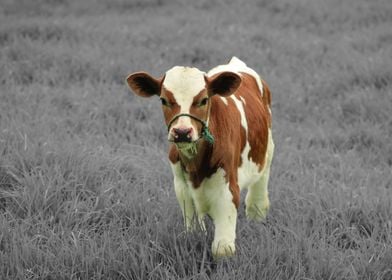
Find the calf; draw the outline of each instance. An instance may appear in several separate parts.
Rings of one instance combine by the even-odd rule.
[[[193,230],[198,223],[204,230],[203,218],[207,213],[212,219],[215,226],[215,233],[212,245],[212,252],[215,258],[233,255],[235,251],[235,238],[237,211],[239,206],[241,189],[247,188],[246,205],[246,214],[249,219],[260,220],[265,217],[269,208],[268,189],[269,174],[274,148],[271,132],[271,95],[266,83],[260,79],[259,75],[238,58],[233,57],[227,65],[218,66],[206,73],[194,68],[176,66],[171,69],[161,78],[155,78],[144,72],[133,73],[127,77],[128,86],[138,95],[143,97],[160,96],[165,121],[168,128],[168,140],[170,144],[169,158],[174,177],[175,192],[183,214],[186,230]]]

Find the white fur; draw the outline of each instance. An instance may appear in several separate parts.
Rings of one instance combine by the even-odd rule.
[[[226,106],[228,106],[228,102],[226,98],[221,96],[220,97],[220,98]]]
[[[243,104],[233,95],[230,96],[230,97],[234,102],[240,114],[241,118],[241,124],[245,130],[247,135],[248,130],[248,126],[246,118],[246,116]]]
[[[180,113],[185,113],[189,114],[193,99],[198,93],[204,89],[206,85],[204,77],[205,73],[201,71],[196,68],[176,66],[166,72],[165,78],[163,84],[166,89],[173,93],[176,102],[180,107]],[[184,116],[177,119],[179,120],[171,127],[171,131],[175,128],[179,128],[183,127],[190,128],[192,127],[194,132],[192,136],[194,141],[199,138],[197,129],[193,126],[191,122],[191,118]],[[170,132],[169,137],[170,139]]]
[[[201,207],[208,209],[208,213],[214,221],[215,229],[214,239],[212,245],[212,251],[215,257],[221,257],[234,254],[235,250],[236,225],[237,219],[237,210],[232,200],[233,197],[225,178],[225,173],[223,169],[218,169],[216,173],[211,178],[207,179],[203,185],[204,188],[196,189],[194,193],[198,199],[194,201],[203,201]]]
[[[263,86],[260,77],[257,73],[257,72],[247,66],[244,62],[237,58],[237,57],[233,56],[229,63],[229,64],[224,65],[220,65],[210,70],[207,75],[210,77],[211,76],[224,71],[234,72],[240,75],[241,75],[241,72],[246,73],[254,77],[259,88],[261,94],[263,97]]]

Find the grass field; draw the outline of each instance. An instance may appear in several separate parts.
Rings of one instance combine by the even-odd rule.
[[[392,280],[392,0],[317,0],[235,1],[91,0],[83,1],[61,0],[0,0],[0,279],[372,279]],[[172,183],[172,177],[166,155],[166,133],[158,100],[140,99],[130,93],[124,83],[125,76],[133,71],[144,70],[159,76],[174,65],[192,65],[206,71],[217,65],[226,63],[234,54],[261,74],[271,87],[273,104],[273,133],[276,147],[270,183],[271,209],[266,221],[260,224],[246,221],[242,202],[237,227],[237,256],[216,263],[211,257],[212,223],[208,222],[209,234],[185,234]]]

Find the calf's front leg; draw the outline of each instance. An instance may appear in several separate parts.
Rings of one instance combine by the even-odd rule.
[[[187,188],[186,184],[175,178],[174,183],[175,191],[177,199],[181,209],[184,221],[185,226],[187,231],[193,231],[194,227],[194,219],[195,211],[193,203],[191,197],[188,192],[186,188]]]
[[[186,181],[185,176],[181,167],[179,164],[180,163],[172,165],[172,167],[174,178],[174,183],[175,193],[182,212],[185,226],[187,231],[194,231],[197,227],[197,223],[199,226],[202,230],[205,230],[205,227],[203,219],[203,215],[198,212],[196,214],[195,208],[191,194],[189,189],[190,187]]]

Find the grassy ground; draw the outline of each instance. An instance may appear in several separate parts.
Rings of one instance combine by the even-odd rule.
[[[392,2],[388,0],[333,0],[221,1],[103,0],[74,1],[68,0],[0,0],[0,279],[386,279],[392,279],[392,27]],[[212,224],[208,236],[199,233],[185,234],[179,207],[175,199],[170,171],[166,158],[167,143],[158,100],[141,100],[130,94],[124,84],[124,77],[132,71],[143,70],[159,75],[174,65],[193,65],[205,70],[228,61],[232,55],[238,56],[261,74],[271,86],[273,100],[273,130],[276,148],[270,184],[271,210],[266,222],[259,224],[246,222],[242,203],[237,231],[237,256],[217,263],[212,260],[210,249]]]

